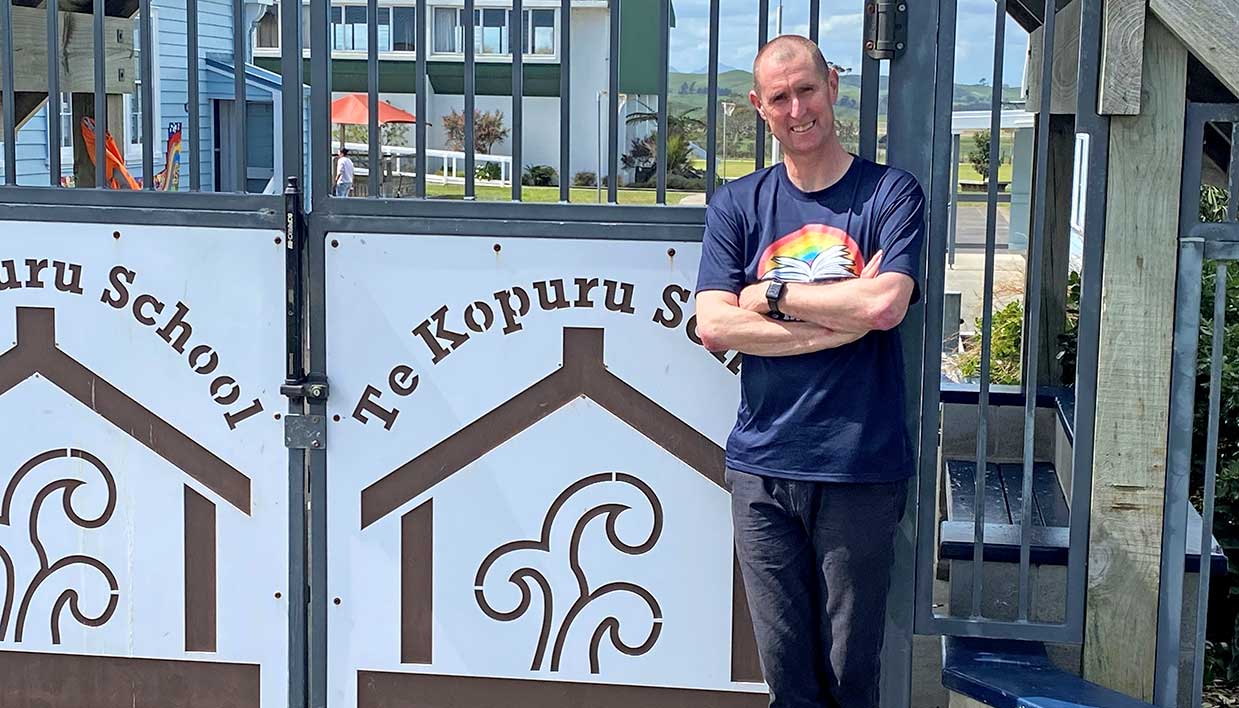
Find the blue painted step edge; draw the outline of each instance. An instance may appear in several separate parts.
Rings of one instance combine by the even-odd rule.
[[[1022,641],[943,636],[943,685],[950,690],[996,708],[1154,708],[1153,704],[1141,701],[1082,679],[1057,667],[1050,662],[1042,643]]]

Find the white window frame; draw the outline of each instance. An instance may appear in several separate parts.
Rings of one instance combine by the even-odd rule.
[[[382,0],[379,4],[379,11],[387,10],[389,14],[389,28],[387,36],[387,48],[380,48],[378,54],[380,58],[391,60],[411,60],[416,58],[416,46],[420,46],[425,39],[416,35],[416,19],[413,27],[415,42],[415,50],[397,50],[389,48],[393,45],[393,31],[396,8],[411,10],[416,12],[417,0]],[[258,32],[253,32],[252,49],[255,57],[281,57],[282,46],[281,41],[277,34],[277,47],[258,47]],[[332,58],[365,58],[369,55],[365,49],[339,49],[332,47]],[[330,4],[331,9],[348,7],[359,7],[367,10],[367,0],[334,0]],[[335,45],[335,23],[328,17],[329,40]],[[303,47],[303,57],[307,58],[311,57],[311,47]],[[309,6],[303,2],[303,8]]]
[[[463,25],[461,21],[464,6],[452,3],[442,3],[430,6],[430,15],[427,25],[428,36],[425,41],[429,43],[432,58],[438,59],[463,60]],[[458,45],[462,47],[462,51],[438,51],[434,45],[434,26],[433,21],[435,12],[440,9],[451,9],[457,11],[454,33]],[[554,63],[559,60],[559,56],[562,18],[558,7],[523,6],[523,11],[530,12],[530,23],[532,23],[532,10],[550,10],[553,14],[553,51],[549,54],[523,53],[523,61]],[[475,60],[481,62],[510,62],[512,55],[510,50],[504,53],[485,53],[475,50]],[[510,33],[511,5],[501,6],[475,5],[475,12],[490,9],[500,9],[508,12],[504,30]],[[525,26],[525,37],[532,45],[532,36],[529,25]],[[475,22],[475,33],[480,29],[480,23]]]
[[[154,100],[153,112],[152,125],[155,133],[152,137],[153,160],[156,165],[161,164],[163,148],[166,144],[163,129],[161,105],[159,22],[159,11],[152,7],[151,12],[152,45],[153,53],[151,58],[152,72],[152,96]],[[129,130],[128,121],[133,111],[134,98],[142,89],[142,82],[148,79],[139,70],[133,93],[123,95],[123,113],[126,123],[124,154],[127,163],[141,162],[142,156],[142,141],[137,131]],[[135,39],[139,36],[135,31]],[[138,61],[142,61],[138,53]]]
[[[259,32],[256,24],[253,34],[252,48],[255,52],[257,56],[262,56],[266,53],[270,53],[271,55],[278,56],[282,47],[282,41],[279,18],[280,4],[277,2],[267,6],[267,10],[264,14],[258,21],[258,24],[268,17],[275,17],[277,22],[277,28],[274,47],[260,47],[258,43],[259,39]]]

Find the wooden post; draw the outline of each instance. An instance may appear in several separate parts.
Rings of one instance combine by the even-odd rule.
[[[81,131],[81,121],[83,117],[94,117],[94,95],[87,93],[73,93],[71,99],[72,115],[71,128],[73,135],[73,172],[75,180],[75,186],[88,188],[96,186],[94,164],[89,157],[86,144]],[[127,120],[123,108],[123,96],[110,93],[107,97],[107,130],[123,155],[125,148],[125,127]]]
[[[1146,36],[1146,0],[1106,0],[1103,17],[1103,40],[1098,112],[1105,115],[1136,115],[1141,109],[1142,60],[1147,57],[1142,46]]]
[[[1146,701],[1151,700],[1153,689],[1166,450],[1174,292],[1176,276],[1178,213],[1183,151],[1187,50],[1159,20],[1149,15],[1143,43],[1143,98],[1140,115],[1112,117],[1111,125],[1099,361],[1083,667],[1085,678]]]

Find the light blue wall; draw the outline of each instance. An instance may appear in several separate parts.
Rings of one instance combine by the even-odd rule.
[[[48,149],[46,143],[47,124],[45,111],[41,109],[17,133],[16,147],[17,173],[17,183],[21,185],[44,186],[49,185],[48,172]],[[4,178],[4,161],[0,158],[0,181]],[[0,144],[0,156],[2,153],[3,144]]]
[[[158,59],[160,112],[152,138],[155,171],[164,169],[167,125],[178,121],[183,124],[181,190],[189,189],[189,126],[186,105],[188,101],[188,80],[186,48],[186,12],[184,0],[151,0],[156,22],[155,32]],[[200,91],[200,142],[201,188],[205,191],[213,191],[214,99],[233,99],[232,79],[207,70],[205,57],[210,56],[231,62],[232,38],[231,2],[227,0],[199,0],[198,38],[200,59],[197,63]],[[48,185],[47,110],[45,106],[17,133],[18,183],[25,185]],[[271,101],[270,91],[252,84],[247,91],[248,100]],[[127,169],[137,178],[143,175],[139,158],[127,163]],[[72,174],[72,164],[64,164],[62,172],[67,175]],[[3,175],[3,161],[0,159],[0,179]]]

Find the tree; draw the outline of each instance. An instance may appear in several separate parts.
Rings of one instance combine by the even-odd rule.
[[[840,143],[846,150],[855,153],[859,151],[859,130],[857,125],[853,122],[844,123],[836,119],[835,124],[836,133]]]
[[[634,182],[641,183],[655,176],[657,167],[657,145],[658,135],[656,131],[645,138],[633,138],[629,151],[621,156],[621,164],[626,168],[635,169]],[[667,174],[691,178],[699,178],[702,174],[692,166],[692,150],[688,139],[684,135],[669,131],[667,143]]]
[[[967,158],[969,162],[973,167],[981,176],[983,180],[988,180],[990,161],[990,149],[991,135],[989,130],[985,130],[973,134],[974,149],[968,153]]]
[[[490,154],[493,146],[508,137],[509,129],[504,126],[502,111],[484,112],[474,109],[474,140],[477,153]],[[463,150],[465,141],[465,119],[464,114],[453,109],[450,114],[443,116],[442,120],[447,136],[447,145],[454,150]]]

